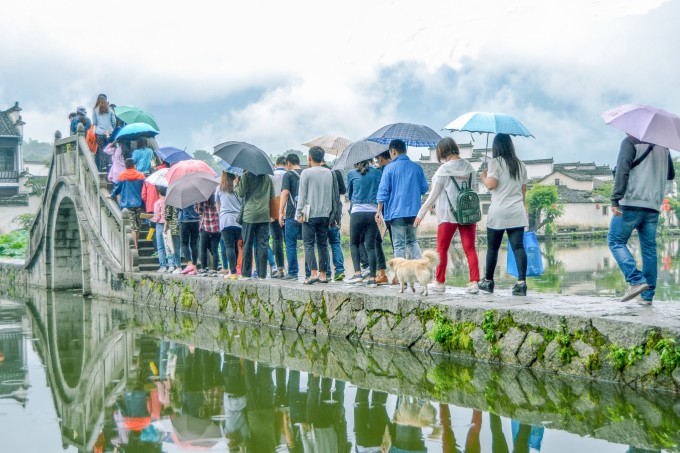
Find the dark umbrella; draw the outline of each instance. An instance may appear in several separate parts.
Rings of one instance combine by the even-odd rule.
[[[171,166],[179,162],[193,159],[193,157],[184,151],[180,151],[182,152],[172,154],[165,159],[164,161],[166,162]]]
[[[404,141],[407,146],[420,147],[434,148],[442,137],[433,130],[426,126],[408,123],[396,123],[384,126],[367,137],[366,139],[372,141],[383,144],[388,144],[395,139],[400,139]]]
[[[256,175],[261,175],[265,174],[274,175],[274,169],[271,160],[264,151],[253,145],[244,142],[229,141],[215,146],[213,155],[217,156],[231,165],[250,172]]]
[[[372,141],[364,140],[359,140],[361,141],[354,142],[347,146],[340,156],[338,158],[333,167],[334,170],[341,170],[346,168],[350,168],[355,164],[375,157],[387,150],[388,146],[384,144],[377,143]]]
[[[214,176],[208,173],[190,173],[180,178],[175,180],[169,184],[166,197],[166,204],[182,209],[192,205],[197,202],[206,201],[211,195],[219,184]]]

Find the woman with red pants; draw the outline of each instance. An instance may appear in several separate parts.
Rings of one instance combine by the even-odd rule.
[[[468,294],[478,294],[479,270],[478,258],[476,250],[476,224],[466,225],[458,225],[454,215],[458,193],[458,189],[453,180],[453,177],[461,188],[464,183],[476,190],[477,184],[476,172],[468,161],[460,157],[458,146],[452,138],[447,137],[439,141],[436,150],[438,161],[443,163],[433,176],[430,194],[420,210],[413,225],[418,226],[428,211],[434,204],[438,223],[437,242],[437,249],[440,259],[436,272],[436,282],[431,289],[436,292],[444,292],[449,247],[457,229],[460,233],[461,241],[467,258],[470,276],[470,282],[465,289]]]

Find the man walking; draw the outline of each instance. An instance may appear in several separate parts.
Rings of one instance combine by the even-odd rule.
[[[642,304],[649,306],[654,298],[657,276],[656,234],[660,207],[666,192],[666,182],[675,179],[673,163],[668,149],[661,146],[641,142],[629,134],[621,143],[617,164],[613,192],[611,197],[613,214],[608,235],[608,244],[611,252],[630,286],[620,301],[628,301],[640,295]],[[635,260],[627,246],[633,230],[638,230],[642,259],[642,272],[637,268]]]
[[[338,222],[329,226],[328,237],[328,241],[332,258],[332,262],[335,272],[333,279],[336,281],[343,281],[345,277],[344,260],[341,244],[340,219]],[[338,187],[335,203],[339,206],[341,206],[340,196],[346,194],[346,189],[342,173],[338,170],[332,170],[325,162],[322,166],[327,169],[331,170],[336,179]],[[331,271],[331,264],[329,259],[327,267],[327,274],[330,275]]]
[[[289,154],[286,158],[286,173],[283,175],[281,185],[281,197],[279,211],[279,223],[284,230],[286,253],[288,268],[288,274],[283,278],[287,280],[297,280],[299,271],[297,253],[297,241],[302,239],[302,226],[295,218],[295,213],[297,204],[300,176],[302,172],[299,156],[295,154]]]
[[[393,161],[384,168],[377,196],[378,210],[376,217],[376,221],[384,220],[390,224],[395,257],[406,258],[407,249],[411,259],[417,259],[423,257],[416,239],[416,229],[413,224],[421,205],[421,196],[427,192],[428,184],[422,167],[408,158],[406,144],[401,140],[397,139],[390,142],[389,151]]]
[[[299,222],[303,223],[302,228],[304,241],[306,262],[311,272],[310,277],[305,280],[305,284],[328,283],[327,275],[328,255],[327,247],[329,226],[337,223],[337,216],[338,207],[335,202],[338,191],[337,181],[331,170],[323,167],[324,155],[324,149],[315,146],[309,149],[308,162],[310,167],[301,173],[296,217]],[[315,245],[318,253],[318,261],[314,251]]]
[[[285,276],[284,259],[284,232],[283,228],[280,224],[277,217],[270,222],[270,232],[272,239],[272,246],[276,264],[278,270],[272,271],[271,278],[282,278]],[[286,172],[286,159],[283,155],[277,158],[273,176],[271,177],[274,186],[273,213],[279,214],[282,188],[282,181],[283,177]]]

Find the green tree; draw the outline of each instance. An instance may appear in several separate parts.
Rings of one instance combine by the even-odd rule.
[[[608,199],[609,200],[610,199],[613,192],[614,185],[614,181],[607,181],[597,187],[594,188],[593,193],[595,195],[599,195],[604,197]]]
[[[24,161],[35,162],[42,162],[50,160],[53,152],[53,143],[41,142],[30,138],[22,144],[22,148]]]
[[[194,159],[199,160],[206,162],[209,166],[219,174],[222,172],[221,168],[215,159],[212,154],[204,150],[196,150],[193,154]]]
[[[559,198],[557,187],[552,185],[549,186],[536,184],[527,192],[526,197],[527,206],[529,217],[529,227],[531,231],[537,231],[544,227],[546,234],[552,234],[554,221],[564,213],[564,204]]]

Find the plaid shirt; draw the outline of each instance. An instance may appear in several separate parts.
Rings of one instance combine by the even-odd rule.
[[[219,214],[214,202],[205,201],[203,202],[195,203],[194,210],[200,215],[199,228],[201,231],[205,231],[209,233],[220,233],[219,222]]]

